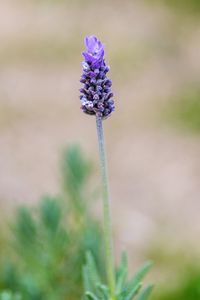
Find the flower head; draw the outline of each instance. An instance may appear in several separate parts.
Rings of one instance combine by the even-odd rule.
[[[101,65],[102,62],[104,58],[104,45],[94,36],[88,36],[90,37],[86,37],[84,43],[85,41],[86,51],[82,53],[84,57],[86,61],[86,62],[90,63],[93,65],[97,66]]]
[[[80,82],[84,84],[84,87],[80,89],[81,94],[80,98],[81,102],[81,107],[84,112],[91,115],[96,115],[97,113],[104,119],[108,117],[114,110],[113,94],[111,90],[112,83],[110,79],[108,79],[106,75],[110,68],[106,64],[104,58],[104,45],[94,36],[90,36],[85,38],[85,43],[86,49],[83,54],[85,60],[82,64],[83,68],[83,73],[81,77]]]

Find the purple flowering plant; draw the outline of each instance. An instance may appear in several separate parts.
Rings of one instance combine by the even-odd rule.
[[[83,73],[80,80],[84,85],[80,90],[81,94],[80,98],[81,102],[81,107],[84,113],[91,115],[95,115],[98,114],[104,119],[111,115],[114,110],[113,94],[111,90],[112,83],[110,79],[107,78],[107,72],[109,71],[109,67],[106,64],[104,58],[104,46],[95,36],[91,36],[85,38],[86,51],[83,52],[84,60],[82,64],[83,66]]]
[[[149,262],[145,263],[133,277],[129,280],[127,279],[128,267],[127,256],[123,252],[120,267],[115,270],[113,249],[111,220],[110,211],[110,201],[108,185],[107,165],[103,127],[103,120],[109,117],[115,109],[112,90],[111,92],[112,81],[107,76],[110,67],[105,62],[105,47],[97,37],[93,35],[85,38],[85,45],[86,49],[83,53],[84,60],[82,64],[83,70],[80,81],[83,85],[80,91],[81,110],[88,115],[94,115],[96,118],[96,124],[98,141],[102,183],[103,217],[105,260],[105,267],[107,278],[107,282],[103,284],[91,253],[86,253],[86,263],[83,269],[83,277],[85,293],[84,294],[84,300],[130,300],[134,299],[141,300],[147,300],[152,290],[153,286],[149,285],[143,288],[141,282],[153,263]]]

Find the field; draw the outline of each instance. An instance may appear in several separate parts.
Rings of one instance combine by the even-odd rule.
[[[106,61],[111,67],[108,77],[112,78],[116,107],[116,111],[111,118],[105,121],[105,130],[109,171],[113,221],[117,260],[122,249],[127,249],[131,262],[132,269],[147,256],[155,252],[157,248],[165,249],[167,257],[183,256],[198,258],[200,224],[199,220],[200,166],[199,156],[200,146],[199,134],[200,130],[199,86],[200,66],[200,25],[198,11],[198,6],[187,13],[187,9],[180,9],[178,0],[176,6],[168,6],[158,1],[118,1],[7,0],[0,3],[0,168],[0,204],[2,215],[9,214],[19,204],[35,205],[43,194],[49,193],[55,195],[59,193],[61,182],[59,170],[63,148],[74,143],[80,144],[86,155],[94,164],[93,182],[98,185],[99,177],[95,119],[85,115],[80,111],[79,95],[83,40],[86,35],[96,34],[106,46]],[[101,204],[96,200],[92,213],[99,218],[101,214]]]

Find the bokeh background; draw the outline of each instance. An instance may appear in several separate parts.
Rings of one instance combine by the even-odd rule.
[[[198,0],[151,1],[139,0],[109,1],[71,0],[2,0],[0,4],[0,194],[1,216],[9,215],[14,208],[22,203],[30,205],[36,204],[41,196],[46,193],[58,194],[60,186],[60,176],[59,169],[63,148],[74,143],[80,144],[87,156],[96,166],[93,176],[94,182],[98,183],[98,151],[96,137],[95,119],[83,114],[80,110],[79,95],[83,40],[86,35],[95,34],[106,46],[106,61],[111,67],[109,76],[113,81],[113,88],[115,96],[116,111],[109,120],[104,121],[107,149],[117,261],[121,250],[126,249],[129,253],[132,269],[145,258],[152,257],[155,262],[154,273],[158,286],[165,286],[172,277],[175,281],[188,265],[198,265],[200,246],[200,221],[199,217],[200,207],[200,142],[199,138],[200,130],[200,5]],[[101,216],[101,205],[98,200],[93,206],[94,215]],[[188,296],[188,300],[199,299],[200,295],[195,298]]]

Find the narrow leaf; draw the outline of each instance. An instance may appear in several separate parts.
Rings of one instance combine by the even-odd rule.
[[[130,281],[128,285],[129,288],[130,286],[130,288],[134,286],[135,285],[136,285],[141,282],[141,281],[145,276],[147,274],[153,263],[149,261],[150,262],[146,262],[133,277]]]
[[[139,291],[142,285],[140,282],[138,285],[134,286],[132,290],[131,289],[129,293],[124,300],[132,300],[135,295],[137,295],[137,294]]]
[[[87,266],[84,266],[83,269],[83,283],[84,289],[85,291],[89,291],[93,288],[92,287],[90,284],[90,280],[88,276],[89,274]]]
[[[102,284],[98,284],[97,287],[101,293],[102,296],[104,300],[110,299],[109,298],[109,291],[108,287]]]
[[[90,252],[87,252],[86,255],[86,264],[83,269],[83,276],[85,291],[91,292],[94,293],[98,293],[97,286],[99,283],[100,285],[100,281],[96,266],[94,259]]]
[[[100,282],[99,276],[96,266],[96,264],[92,255],[90,252],[87,252],[86,254],[86,258],[88,269],[89,273],[90,271],[90,276],[91,276],[93,280],[96,284]]]
[[[94,294],[90,292],[86,292],[85,294],[88,300],[99,300]]]
[[[125,283],[127,275],[128,269],[128,261],[127,256],[125,252],[123,252],[122,255],[121,262],[118,273],[116,285],[116,294],[118,295],[122,290],[123,286]]]
[[[150,285],[148,286],[144,289],[143,290],[140,294],[138,298],[136,299],[139,300],[147,300],[152,291],[153,287],[153,285]]]

